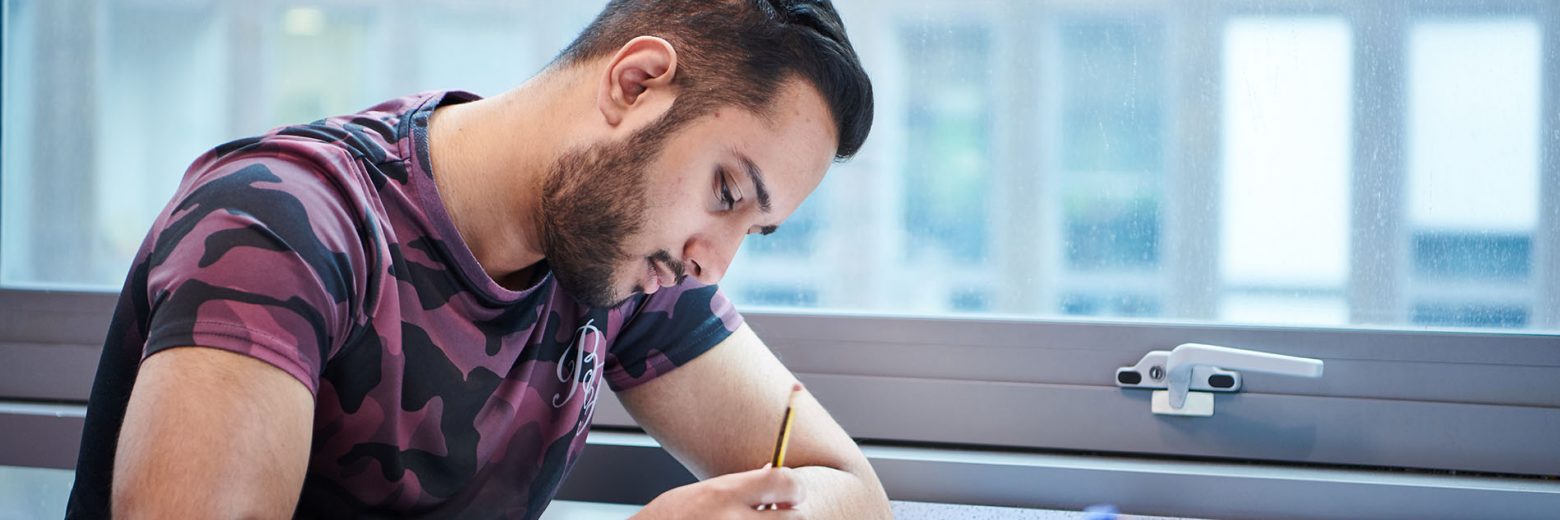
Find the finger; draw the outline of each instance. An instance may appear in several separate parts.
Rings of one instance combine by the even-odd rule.
[[[746,514],[738,515],[742,518],[748,518],[758,520],[771,520],[780,519],[789,520],[807,518],[800,508],[782,506],[777,508],[771,505],[767,505],[754,508],[750,514]]]
[[[793,506],[803,503],[804,495],[800,482],[796,479],[793,469],[781,467],[749,471],[742,474],[743,479],[737,491],[744,502],[752,505],[765,504],[783,504]]]

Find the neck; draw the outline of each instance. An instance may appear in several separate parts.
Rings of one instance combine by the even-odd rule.
[[[576,106],[569,85],[574,78],[568,71],[548,71],[499,96],[437,109],[429,123],[429,152],[435,183],[454,225],[488,276],[506,286],[522,285],[529,279],[529,268],[545,257],[540,236],[542,184],[550,167],[565,150],[571,133],[567,127],[571,107]]]

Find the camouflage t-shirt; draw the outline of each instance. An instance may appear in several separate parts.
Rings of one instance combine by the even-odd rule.
[[[713,347],[737,328],[742,319],[716,287],[686,282],[610,309],[588,309],[559,287],[544,262],[534,285],[521,291],[507,290],[487,276],[454,227],[433,183],[425,129],[435,107],[477,99],[465,92],[435,92],[392,100],[363,111],[224,144],[197,158],[141,247],[121,294],[92,391],[69,517],[107,517],[116,441],[139,363],[160,350],[192,345],[242,353],[279,368],[305,384],[316,398],[311,454],[297,515],[307,517],[392,516],[531,518],[539,516],[582,450],[602,379],[614,390],[624,390],[664,374]]]

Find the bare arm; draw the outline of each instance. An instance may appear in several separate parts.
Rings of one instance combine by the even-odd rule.
[[[306,386],[281,370],[244,355],[213,348],[174,348],[150,356],[143,362],[133,389],[118,442],[112,490],[113,516],[119,518],[289,518],[294,512],[302,486],[309,455],[314,402]]]
[[[702,479],[752,470],[765,464],[770,459],[788,394],[795,378],[745,324],[740,329],[710,351],[672,372],[619,394],[620,399],[636,420],[680,461]],[[806,501],[799,508],[809,518],[886,518],[890,516],[888,500],[872,467],[853,441],[812,396],[805,392],[799,397],[786,464]]]

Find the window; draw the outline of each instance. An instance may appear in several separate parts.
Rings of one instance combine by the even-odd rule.
[[[865,439],[1553,476],[1560,460],[1560,216],[1560,10],[1543,0],[1204,0],[1198,1],[836,0],[877,88],[877,126],[859,157],[835,169],[778,234],[748,239],[724,285],[762,335],[853,433]],[[0,362],[0,398],[84,400],[93,350],[128,260],[190,159],[211,145],[279,125],[357,110],[394,95],[450,86],[492,95],[532,75],[595,14],[602,2],[469,1],[376,3],[341,0],[230,2],[191,0],[2,0],[5,6],[0,185],[0,352],[65,372],[48,378]],[[1147,397],[1114,387],[1111,374],[1148,352],[1196,341],[1322,358],[1328,369],[1320,381],[1252,376],[1241,394],[1219,397],[1220,415],[1177,422],[1149,416]],[[597,423],[633,425],[609,406]]]
[[[599,9],[600,3],[571,3],[548,7],[495,0],[443,4],[411,3],[396,8],[346,1],[241,3],[212,1],[118,0],[107,2],[6,0],[4,176],[0,178],[0,284],[16,287],[116,290],[156,213],[166,204],[188,163],[211,146],[276,127],[358,110],[394,96],[438,88],[462,88],[490,96],[520,83],[541,68]]]
[[[1454,10],[1394,8],[1372,13],[1341,5],[1274,1],[1206,8],[1135,3],[1107,8],[1067,3],[1045,9],[1008,2],[965,4],[928,1],[894,5],[895,14],[857,31],[857,44],[878,80],[880,123],[861,158],[835,169],[805,213],[824,216],[804,229],[814,247],[792,249],[782,259],[754,240],[732,270],[728,284],[741,304],[809,309],[920,314],[1114,317],[1265,325],[1556,330],[1554,297],[1531,281],[1556,275],[1539,272],[1537,238],[1542,149],[1541,102],[1541,30],[1535,2],[1460,2]],[[1365,152],[1383,162],[1362,163]]]
[[[1464,3],[1464,11],[1425,15],[1391,10],[1397,45],[1377,48],[1355,35],[1366,21],[1350,12],[1275,1],[1252,4],[1197,33],[1180,26],[1193,7],[1060,5],[1052,10],[1008,2],[969,3],[931,0],[889,6],[869,1],[841,3],[880,92],[878,128],[859,160],[839,167],[779,235],[751,240],[726,285],[745,306],[900,313],[1120,317],[1288,325],[1443,326],[1553,330],[1552,299],[1531,282],[1547,275],[1538,261],[1538,216],[1542,130],[1541,29],[1537,12],[1482,11],[1521,2]],[[335,1],[238,6],[220,2],[121,1],[102,4],[8,0],[7,125],[6,141],[0,282],[13,286],[117,288],[128,260],[190,159],[215,143],[281,125],[359,109],[391,95],[458,85],[489,95],[519,83],[541,67],[599,5],[539,6],[490,1],[396,8]],[[1374,192],[1355,191],[1372,174],[1354,160],[1362,143],[1391,138],[1403,162],[1400,181]],[[1404,113],[1392,128],[1355,128],[1356,120],[1374,119],[1376,90]],[[1378,240],[1355,240],[1355,230],[1375,226],[1364,198],[1382,199],[1374,214],[1401,221]],[[1361,77],[1359,57],[1397,72],[1392,77]],[[1177,98],[1203,97],[1206,112],[1194,112]],[[1373,274],[1365,257],[1392,257]],[[1191,292],[1176,282],[1188,278],[1208,281]],[[98,31],[64,30],[90,19]]]
[[[1166,145],[1165,50],[1162,21],[1148,16],[1114,17],[1099,15],[1060,15],[1047,55],[1060,66],[1047,69],[1054,79],[1041,81],[1056,88],[1048,99],[1046,132],[1055,137],[1046,140],[1052,151],[1041,150],[1046,168],[1030,175],[1055,175],[1054,196],[1042,197],[1036,204],[1055,205],[1061,221],[1056,240],[1045,242],[1044,249],[1056,248],[1059,258],[1047,252],[1060,266],[1049,282],[1058,285],[1053,304],[1042,301],[1039,312],[1083,316],[1151,317],[1165,314],[1164,300],[1169,296],[1160,282],[1164,273]]]

